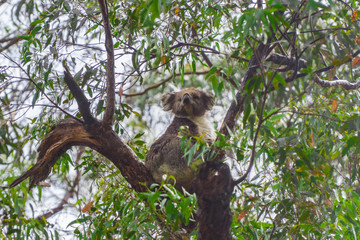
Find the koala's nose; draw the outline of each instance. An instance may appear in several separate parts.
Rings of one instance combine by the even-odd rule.
[[[187,93],[185,93],[183,97],[183,102],[185,103],[189,103],[190,101],[190,95]]]

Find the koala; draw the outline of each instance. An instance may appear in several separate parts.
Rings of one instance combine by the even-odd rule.
[[[176,181],[175,186],[179,191],[183,186],[188,192],[192,192],[192,182],[195,175],[195,171],[188,164],[187,158],[183,156],[184,152],[181,148],[181,135],[179,135],[179,129],[183,127],[187,128],[188,136],[203,136],[204,140],[211,144],[215,139],[216,135],[213,125],[207,118],[207,111],[211,110],[215,102],[213,93],[206,92],[193,88],[189,88],[178,92],[166,93],[161,98],[164,111],[171,111],[175,116],[163,135],[158,138],[152,145],[146,157],[145,165],[150,171],[157,183],[161,183],[164,174],[175,176]]]

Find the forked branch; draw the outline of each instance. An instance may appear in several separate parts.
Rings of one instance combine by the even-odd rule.
[[[38,149],[39,154],[36,164],[8,186],[2,188],[12,188],[28,178],[30,178],[30,189],[47,178],[56,162],[60,157],[64,153],[73,146],[86,146],[91,148],[106,157],[119,169],[121,173],[135,191],[141,192],[146,191],[148,186],[154,182],[153,178],[143,163],[123,141],[118,136],[112,129],[107,130],[103,128],[102,124],[96,121],[91,124],[85,125],[74,119],[64,119],[56,124],[42,141]]]
[[[56,162],[60,157],[64,153],[73,146],[86,146],[93,149],[109,159],[118,169],[134,190],[140,192],[146,191],[148,186],[154,182],[152,176],[143,163],[135,154],[119,137],[111,128],[112,123],[115,110],[115,88],[114,65],[114,58],[113,45],[110,26],[106,4],[106,0],[99,0],[99,5],[102,13],[106,39],[105,45],[108,57],[106,69],[107,73],[107,103],[103,122],[99,123],[92,115],[90,109],[90,104],[82,91],[72,76],[65,63],[64,80],[77,101],[80,112],[84,118],[84,122],[72,119],[64,119],[55,125],[41,143],[38,149],[39,153],[37,163],[8,186],[2,188],[11,188],[17,185],[26,179],[30,177],[30,189],[47,178]]]

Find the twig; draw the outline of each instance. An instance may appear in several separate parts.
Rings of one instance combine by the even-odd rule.
[[[192,43],[184,43],[180,42],[180,43],[174,45],[170,47],[170,50],[180,47],[185,46],[189,46],[193,47],[206,49],[214,53],[215,53],[219,54],[220,52],[216,50],[209,47],[198,44]]]
[[[232,84],[235,89],[238,89],[238,86],[232,77],[226,75],[224,72],[220,71],[219,70],[219,75],[224,79],[228,81]],[[210,68],[214,65],[213,64],[203,50],[202,52],[201,50],[201,56],[202,56],[204,60]],[[221,53],[217,51],[207,47],[197,44],[191,44],[191,45],[199,48],[203,48],[212,50],[215,53]],[[196,38],[198,37],[197,32],[194,26],[192,27],[192,31],[194,35]]]
[[[163,80],[158,83],[151,85],[144,90],[145,91],[135,93],[123,94],[122,95],[127,97],[131,97],[138,96],[142,95],[149,91],[149,90],[154,89],[162,85],[171,80],[174,76],[169,76],[169,77]],[[183,74],[185,75],[193,75],[191,74],[200,75],[204,75],[208,73],[210,71],[205,71],[201,72],[195,72],[197,73],[189,72]],[[182,74],[175,74],[175,76],[179,76]]]
[[[3,39],[0,41],[4,42],[9,41],[8,44],[1,48],[0,49],[0,53],[19,42],[19,41],[23,39],[20,37],[13,37],[15,38]],[[32,25],[34,26],[30,26],[28,30],[27,29],[26,34],[30,33],[35,27],[37,25]]]
[[[54,107],[55,107],[61,111],[65,114],[74,119],[78,121],[82,122],[82,121],[65,110],[55,103],[43,90],[31,77],[27,71],[19,64],[12,59],[6,55],[4,54],[0,54],[4,56],[5,56],[8,60],[12,62],[18,67],[26,74],[27,78],[20,78],[23,79],[28,80],[44,95],[46,99],[54,105]]]
[[[76,176],[72,185],[71,186],[71,187],[64,196],[58,206],[39,216],[36,219],[39,221],[43,219],[47,219],[55,214],[59,212],[63,209],[65,204],[67,203],[69,199],[73,197],[75,192],[75,188],[79,185],[81,174],[80,170],[78,168],[76,171]],[[76,161],[77,163],[81,157],[81,156],[84,151],[84,147],[80,147],[77,154]]]
[[[239,179],[235,180],[233,180],[233,186],[234,186],[244,181],[250,172],[254,164],[254,160],[255,160],[257,140],[260,129],[265,119],[263,119],[263,115],[265,107],[266,99],[267,95],[267,91],[269,87],[269,84],[265,89],[265,91],[263,95],[262,94],[263,98],[259,120],[258,125],[254,136],[253,143],[250,160],[247,170]]]

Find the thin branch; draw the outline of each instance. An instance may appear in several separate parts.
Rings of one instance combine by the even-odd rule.
[[[337,0],[337,1],[342,3],[347,6],[347,7],[351,9],[352,12],[354,12],[353,8],[347,3],[346,2],[341,0]]]
[[[226,75],[223,71],[219,71],[219,75],[224,79],[228,81],[232,84],[235,89],[238,89],[238,85],[237,85],[232,77]],[[210,60],[207,55],[206,55],[204,51],[201,51],[201,54],[203,58],[210,68],[213,66],[212,62]]]
[[[78,121],[82,122],[82,121],[68,112],[62,108],[52,100],[38,84],[34,81],[26,70],[19,64],[5,54],[0,54],[4,56],[10,61],[16,65],[26,74],[27,78],[19,78],[22,79],[29,80],[45,97],[48,101],[54,105],[54,107],[55,107],[65,114],[74,119]]]
[[[258,125],[254,136],[253,143],[250,160],[247,170],[240,178],[234,181],[233,179],[233,186],[234,186],[240,183],[246,179],[252,168],[253,167],[256,153],[256,148],[258,135],[261,127],[265,120],[264,118],[263,120],[263,115],[265,107],[266,99],[268,91],[267,93],[267,91],[269,87],[269,84],[265,89],[265,91],[263,95],[262,94],[263,98],[259,120]]]
[[[99,5],[103,20],[103,24],[105,33],[105,46],[107,54],[107,58],[106,71],[107,75],[106,84],[106,96],[107,98],[105,111],[103,121],[104,126],[109,127],[111,126],[113,121],[115,110],[115,85],[114,62],[114,53],[113,42],[112,38],[110,22],[109,23],[108,9],[106,4],[106,0],[98,0]]]
[[[220,52],[212,48],[198,44],[192,43],[185,43],[181,42],[179,43],[174,45],[170,47],[170,50],[180,47],[185,46],[189,46],[193,47],[206,49],[214,53],[215,53],[219,54]]]
[[[164,84],[172,79],[173,79],[174,76],[169,76],[169,77],[163,80],[158,83],[151,85],[144,90],[145,91],[135,93],[123,94],[122,95],[127,97],[131,97],[143,95],[147,92],[152,89],[154,89]],[[195,75],[204,75],[208,73],[210,71],[206,71],[202,72],[195,72],[197,73],[189,72],[183,74],[185,75],[190,75],[194,74]],[[181,76],[181,74],[175,74],[175,76]]]
[[[323,114],[308,112],[302,112],[290,110],[278,110],[280,111],[276,111],[275,114],[279,113],[290,113],[299,115],[304,116],[312,116],[324,118],[329,120],[332,121],[341,123],[349,121],[350,120],[341,120],[331,117],[327,116]],[[272,114],[268,116],[263,120],[267,120],[270,117],[274,115],[274,114]]]
[[[302,31],[298,32],[301,34],[306,33],[312,33],[326,31],[331,31],[346,30],[350,30],[350,28],[348,27],[340,27],[336,28],[329,28],[315,29]],[[286,34],[295,34],[295,32],[289,32]]]
[[[220,71],[219,70],[219,75],[224,79],[228,81],[232,84],[235,89],[238,89],[238,86],[232,77],[226,75],[224,72]],[[213,64],[204,51],[200,51],[202,56],[204,60],[210,68],[214,65]],[[217,51],[208,47],[203,46],[198,44],[192,44],[190,45],[196,47],[200,48],[204,48],[210,50],[211,50],[215,53],[221,53]],[[197,32],[194,26],[192,27],[192,31],[194,35],[196,38],[198,37]]]
[[[3,39],[0,41],[4,42],[8,41],[8,45],[7,43],[4,47],[0,48],[0,53],[11,47],[11,46],[17,44],[20,40],[24,39],[20,37],[13,37],[15,38]],[[27,29],[26,34],[22,34],[25,35],[29,33],[34,29],[36,25],[32,25],[34,26],[30,26],[28,30]]]
[[[71,74],[70,71],[65,62],[63,62],[63,65],[65,69],[64,74],[64,80],[67,85],[68,86],[76,101],[77,101],[79,110],[83,117],[85,122],[90,123],[95,121],[95,119],[92,115],[90,109],[90,103]]]

